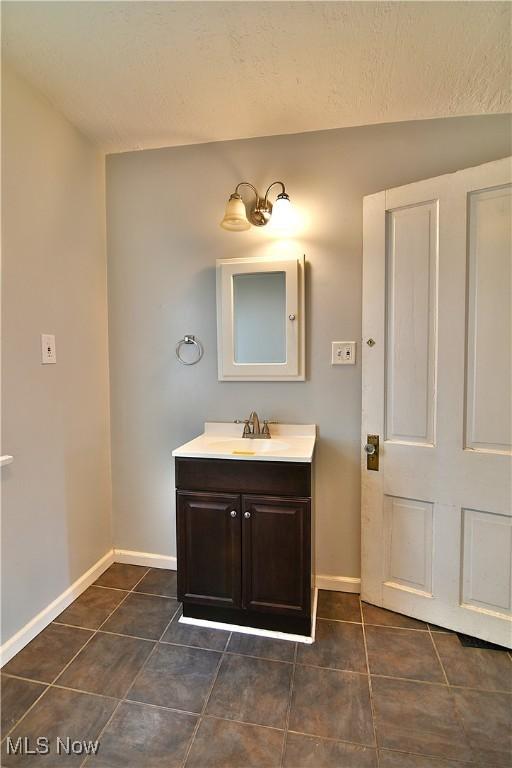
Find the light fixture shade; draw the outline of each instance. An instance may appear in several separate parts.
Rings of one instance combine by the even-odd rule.
[[[297,215],[293,207],[287,194],[283,193],[278,196],[272,207],[272,215],[269,228],[276,233],[285,234],[292,234],[297,225]]]
[[[227,204],[224,217],[220,224],[221,227],[230,231],[243,231],[249,229],[251,225],[247,218],[245,206],[240,196],[231,196]]]

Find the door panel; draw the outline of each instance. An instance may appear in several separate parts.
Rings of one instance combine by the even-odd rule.
[[[510,618],[512,542],[511,463],[512,317],[511,289],[512,159],[507,159],[372,195],[364,199],[362,443],[371,434],[381,435],[380,472],[368,472],[362,451],[362,597],[371,603],[500,644],[512,646],[512,623]]]
[[[470,194],[468,209],[468,295],[467,304],[468,326],[467,337],[466,447],[470,449],[510,453],[512,446],[512,320],[510,294],[512,284],[511,241],[511,227],[512,185],[507,185],[492,189],[479,190]]]
[[[433,445],[434,441],[435,384],[437,309],[438,203],[433,201],[387,211],[387,249],[386,270],[387,298],[385,434],[387,440]]]
[[[242,496],[243,522],[243,571],[244,589],[243,606],[249,610],[286,613],[298,616],[307,615],[310,595],[310,500],[249,496]]]
[[[477,510],[463,509],[463,557],[462,568],[463,588],[462,597],[464,604],[512,615],[512,586],[510,578],[512,571],[512,518],[502,515],[496,515]],[[492,558],[487,556],[492,553]]]
[[[433,505],[423,501],[389,496],[384,497],[384,530],[386,550],[385,579],[386,586],[400,587],[426,595],[432,594],[433,517]]]
[[[177,512],[178,560],[180,564],[178,571],[178,598],[199,604],[213,606],[239,608],[241,604],[241,528],[240,499],[239,495],[190,493],[184,493],[177,491]]]

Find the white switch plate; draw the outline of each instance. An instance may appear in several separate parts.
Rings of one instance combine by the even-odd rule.
[[[332,365],[351,365],[355,364],[356,358],[356,341],[334,341],[332,344],[332,356],[331,361]]]
[[[42,364],[56,364],[56,356],[55,335],[49,334],[41,334],[41,360]]]

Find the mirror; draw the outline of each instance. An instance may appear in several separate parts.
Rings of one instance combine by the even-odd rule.
[[[233,278],[234,359],[237,364],[271,363],[284,363],[286,359],[286,285],[285,272],[263,272],[259,273],[235,274]]]
[[[281,381],[288,380],[304,380],[304,258],[291,255],[279,255],[279,259],[268,256],[236,259],[217,260],[217,316],[219,380]]]

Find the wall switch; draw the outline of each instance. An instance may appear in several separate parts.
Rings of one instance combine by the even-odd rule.
[[[42,364],[52,364],[56,363],[56,355],[55,336],[50,334],[41,334],[41,354],[42,358],[41,360]]]
[[[344,341],[336,341],[332,343],[332,356],[331,361],[332,365],[351,365],[355,364],[356,352],[356,342],[352,341],[348,342]]]

